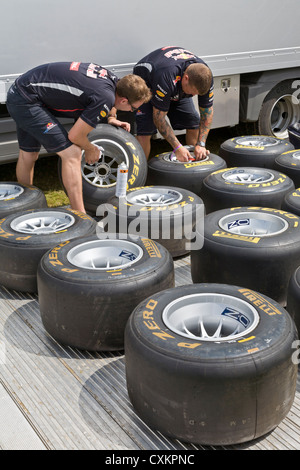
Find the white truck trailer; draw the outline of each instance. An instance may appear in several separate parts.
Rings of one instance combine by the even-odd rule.
[[[300,5],[297,0],[234,0],[205,2],[201,0],[188,0],[184,2],[153,0],[149,4],[138,0],[104,2],[97,0],[53,0],[47,3],[36,0],[10,0],[5,6],[0,33],[1,40],[0,59],[0,164],[16,160],[18,149],[14,123],[7,112],[5,104],[8,89],[18,75],[39,64],[55,61],[91,61],[107,67],[120,76],[130,73],[134,64],[147,53],[156,48],[168,45],[182,46],[203,58],[212,69],[215,81],[215,108],[213,128],[234,126],[240,122],[258,123],[258,133],[287,138],[287,127],[300,119],[300,109],[298,97],[300,93],[300,68],[299,21]]]

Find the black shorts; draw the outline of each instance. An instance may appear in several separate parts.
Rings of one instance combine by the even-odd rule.
[[[7,95],[7,109],[11,116],[15,120],[17,127],[17,135],[20,149],[29,152],[39,152],[42,145],[48,153],[57,153],[69,147],[73,144],[68,138],[68,134],[66,130],[56,117],[52,115],[50,111],[44,106],[42,102],[29,102],[20,94],[15,85],[12,85]]]
[[[184,98],[179,101],[172,101],[167,115],[173,130],[195,129],[200,127],[200,116],[196,109],[192,98],[188,97],[189,98]],[[156,134],[157,130],[153,122],[153,105],[149,102],[142,105],[136,113],[137,135],[151,135]]]

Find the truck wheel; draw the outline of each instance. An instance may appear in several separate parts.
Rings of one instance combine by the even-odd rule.
[[[300,109],[298,101],[293,95],[295,92],[295,88],[291,88],[294,80],[285,80],[274,87],[268,94],[264,100],[261,109],[258,120],[258,129],[260,134],[273,136],[277,138],[284,139],[288,138],[288,127],[300,120]]]
[[[36,280],[38,264],[44,253],[60,242],[74,238],[80,237],[95,233],[96,229],[96,222],[90,217],[82,213],[63,208],[55,209],[48,208],[41,210],[37,209],[33,210],[19,212],[0,221],[0,256],[1,260],[0,275],[0,284],[10,289],[32,293],[37,292],[37,282]]]
[[[168,152],[156,156],[150,159],[148,163],[148,170],[147,185],[165,185],[179,187],[191,191],[196,195],[201,196],[202,182],[204,178],[210,174],[210,173],[226,167],[225,161],[217,155],[211,154],[205,159],[200,161],[181,162],[173,158],[172,152]],[[189,152],[193,155],[192,151]]]
[[[133,241],[128,237],[108,234],[109,238],[102,240],[95,235],[84,239],[63,242],[44,255],[38,269],[38,289],[41,318],[46,331],[59,342],[81,349],[92,350],[115,350],[124,348],[124,332],[126,323],[133,310],[144,298],[157,292],[161,289],[174,287],[174,267],[172,258],[165,248],[150,240],[137,238]]]
[[[197,242],[197,233],[202,238],[201,228],[203,223],[204,209],[202,199],[193,193],[184,189],[164,186],[147,186],[149,187],[134,188],[128,191],[126,198],[122,198],[114,197],[109,200],[109,204],[104,206],[103,210],[107,210],[108,220],[116,219],[116,228],[117,232],[125,232],[134,235],[144,236],[150,238],[163,245],[171,254],[174,257],[182,256],[190,251],[190,245]],[[102,220],[104,224],[107,222]]]
[[[285,196],[282,205],[282,210],[290,212],[299,216],[300,216],[300,188],[298,188],[293,191],[291,191],[287,194]]]
[[[41,190],[36,187],[32,186],[27,186],[14,182],[0,182],[0,218],[5,217],[18,211],[23,210],[38,208],[43,208],[47,207],[47,202],[44,194]]]
[[[286,305],[287,286],[292,273],[300,263],[300,218],[294,214],[271,208],[257,207],[238,207],[213,212],[205,217],[204,224],[204,244],[202,250],[191,250],[191,267],[192,279],[194,283],[203,282],[213,282],[239,285],[253,289],[272,298],[283,305]]]
[[[134,310],[127,324],[125,334],[126,379],[129,397],[138,416],[152,428],[170,437],[191,443],[213,445],[231,445],[257,438],[273,430],[285,417],[292,406],[296,391],[297,367],[291,360],[291,347],[297,336],[295,324],[284,308],[269,298],[247,288],[218,284],[198,284],[168,289],[146,299]]]
[[[203,182],[202,197],[205,205],[206,213],[221,209],[238,206],[256,205],[266,207],[271,207],[280,209],[285,195],[294,188],[294,183],[289,177],[274,170],[261,168],[249,167],[236,167],[215,172],[206,177]]]
[[[291,277],[289,283],[288,287],[287,304],[286,309],[293,319],[294,319],[298,332],[300,332],[300,265],[294,272]]]
[[[142,147],[132,134],[122,129],[106,124],[101,124],[89,134],[89,140],[93,143],[103,148],[104,152],[98,163],[92,165],[86,164],[83,151],[82,168],[83,200],[86,210],[93,215],[95,214],[99,205],[106,201],[115,194],[117,178],[117,170],[120,163],[125,162],[128,167],[128,188],[141,186],[145,183],[147,175],[147,161]],[[61,182],[61,162],[59,158],[59,171]]]
[[[282,153],[294,149],[291,143],[269,136],[251,135],[249,136],[242,136],[229,139],[222,143],[220,147],[219,154],[227,163],[227,167],[244,166],[249,166],[269,168],[274,168],[275,158]]]
[[[300,187],[300,150],[292,150],[282,154],[275,158],[275,170],[282,172],[291,178],[294,182],[296,188]]]

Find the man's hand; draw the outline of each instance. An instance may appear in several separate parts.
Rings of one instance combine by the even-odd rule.
[[[91,164],[97,163],[101,155],[101,150],[97,145],[91,144],[85,151],[85,159],[86,163]]]
[[[131,129],[130,123],[124,122],[117,119],[113,117],[109,117],[109,119],[108,123],[114,126],[123,128],[125,131],[130,132],[130,127]]]
[[[181,162],[186,162],[192,160],[193,160],[193,158],[186,147],[182,146],[181,146],[174,152],[176,156],[176,160],[180,161]]]
[[[204,147],[200,146],[201,145],[196,145],[194,149],[195,160],[202,160],[206,158],[210,153],[210,151]]]

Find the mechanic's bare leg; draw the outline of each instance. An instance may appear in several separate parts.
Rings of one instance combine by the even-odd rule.
[[[81,162],[82,156],[80,147],[74,144],[66,149],[58,153],[62,161],[62,180],[70,201],[71,209],[79,211],[85,213],[85,211],[82,193],[82,185]]]
[[[23,150],[19,150],[19,156],[16,167],[16,172],[17,180],[20,184],[29,185],[33,185],[34,168],[36,160],[37,160],[40,152],[27,152]]]
[[[197,142],[199,132],[199,128],[195,129],[186,129],[186,143],[187,145],[191,145],[195,146]]]
[[[146,158],[148,159],[150,154],[151,148],[151,135],[138,135],[137,138],[138,141],[142,147],[144,151]]]

